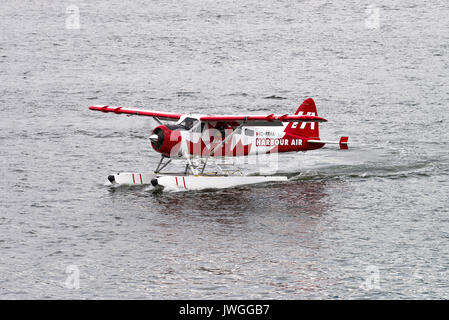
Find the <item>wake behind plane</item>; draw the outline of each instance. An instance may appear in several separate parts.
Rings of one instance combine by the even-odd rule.
[[[319,138],[319,123],[328,121],[318,116],[315,102],[311,97],[304,101],[293,115],[287,114],[277,115],[273,114],[263,115],[209,115],[172,113],[121,107],[99,105],[89,106],[90,110],[108,113],[123,114],[152,117],[160,124],[153,130],[149,138],[152,148],[162,156],[154,172],[128,173],[119,173],[111,175],[107,178],[112,184],[125,185],[139,185],[150,184],[158,189],[183,190],[194,190],[212,188],[225,188],[248,184],[289,180],[286,176],[270,175],[246,175],[239,170],[225,170],[214,162],[217,171],[211,172],[206,170],[207,164],[212,160],[233,157],[245,157],[280,153],[306,151],[319,149],[328,144],[338,144],[341,149],[348,149],[348,137],[342,137],[337,141],[324,141]],[[162,172],[173,160],[179,160],[185,162],[185,171],[176,173]]]

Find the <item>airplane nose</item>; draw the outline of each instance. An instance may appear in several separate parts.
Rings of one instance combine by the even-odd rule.
[[[155,134],[151,135],[149,138],[153,143],[157,143],[159,138],[159,136]]]

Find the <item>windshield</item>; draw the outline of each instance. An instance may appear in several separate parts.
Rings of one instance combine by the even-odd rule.
[[[190,130],[198,121],[197,119],[186,117],[179,125],[183,127],[187,130]]]

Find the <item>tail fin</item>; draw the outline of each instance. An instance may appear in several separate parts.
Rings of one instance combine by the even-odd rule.
[[[313,138],[319,138],[319,130],[317,122],[290,122],[287,126],[284,132],[296,135]],[[302,103],[298,109],[295,114],[298,115],[309,115],[318,116],[317,111],[315,103],[312,98],[308,98]]]

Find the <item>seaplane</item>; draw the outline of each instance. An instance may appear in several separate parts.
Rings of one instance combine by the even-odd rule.
[[[246,157],[293,152],[302,152],[319,149],[328,144],[338,144],[340,149],[348,150],[348,137],[343,136],[337,141],[326,141],[319,139],[319,123],[328,121],[322,117],[318,116],[315,103],[312,98],[308,98],[300,105],[295,114],[241,115],[218,115],[184,114],[102,105],[89,106],[89,110],[110,113],[152,117],[158,124],[152,131],[149,137],[152,148],[162,156],[154,172],[126,172],[113,174],[108,176],[109,182],[114,185],[152,185],[155,189],[180,190],[193,190],[227,188],[250,184],[288,181],[288,176],[274,174],[266,175],[250,173],[246,174],[240,170],[228,170],[218,163],[217,159]],[[182,161],[182,172],[163,172],[172,161]]]

